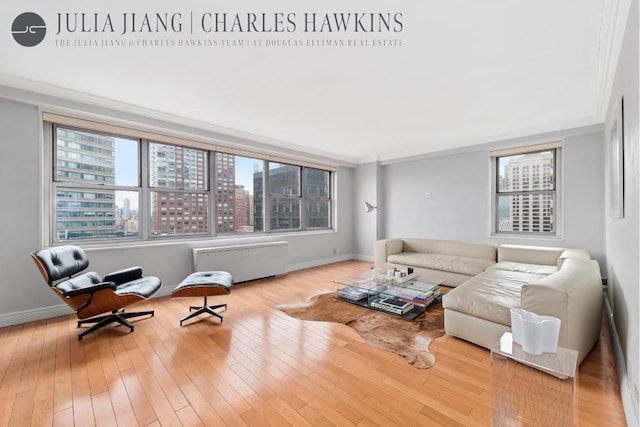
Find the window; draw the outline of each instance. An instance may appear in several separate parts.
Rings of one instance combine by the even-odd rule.
[[[53,233],[56,242],[104,238],[136,238],[140,236],[138,210],[140,196],[139,159],[139,140],[119,136],[62,127],[55,127],[54,172],[54,191],[55,195]]]
[[[330,199],[330,172],[311,168],[270,162],[268,175],[269,183],[269,214],[271,230],[325,229],[330,227],[331,208]]]
[[[297,230],[301,228],[301,167],[271,162],[269,162],[269,181],[270,230]]]
[[[53,243],[76,241],[141,240],[275,232],[292,232],[331,229],[332,206],[331,189],[333,176],[330,170],[268,160],[260,157],[246,157],[208,148],[204,143],[128,128],[124,128],[45,113],[45,141],[53,141],[45,154],[51,161],[51,182],[45,186],[45,200],[51,200],[51,220],[44,223]]]
[[[209,171],[208,155],[206,151],[152,142],[148,142],[148,148],[149,152],[148,156],[150,199],[150,236],[159,236],[209,233]]]
[[[305,200],[305,229],[321,229],[330,227],[331,202],[330,199],[330,172],[323,170],[308,168],[304,168],[303,181]]]
[[[556,225],[557,205],[557,161],[559,144],[554,144],[549,147],[538,147],[537,151],[529,147],[521,152],[514,150],[505,150],[494,155],[496,175],[495,217],[496,221],[495,226],[496,233],[540,234],[555,235],[557,231]]]
[[[224,153],[216,153],[215,158],[216,206],[217,217],[216,232],[221,234],[228,233],[248,233],[264,231],[263,210],[264,160],[250,158]]]

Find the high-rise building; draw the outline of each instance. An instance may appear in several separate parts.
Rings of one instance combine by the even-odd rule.
[[[207,155],[206,151],[150,142],[149,147],[150,179],[150,186],[156,190],[151,191],[151,235],[202,233],[208,232],[208,197],[205,193],[174,190],[206,190],[208,186],[208,166]]]
[[[243,185],[235,185],[234,198],[234,231],[253,231],[253,228],[249,221],[249,212],[248,193]]]
[[[273,164],[278,166],[269,168],[269,194],[271,195],[270,204],[270,230],[283,230],[298,229],[301,227],[300,218],[300,199],[295,197],[300,195],[300,168],[296,166]],[[279,196],[295,196],[293,197],[277,197]]]
[[[305,168],[304,171],[304,186],[305,197],[314,198],[322,198],[325,200],[311,199],[306,200],[305,213],[305,226],[308,228],[325,228],[329,227],[330,209],[330,205],[328,201],[330,184],[329,182],[330,176],[326,171],[309,168]]]
[[[538,153],[533,153],[512,158],[505,165],[501,183],[503,191],[534,191],[528,194],[514,194],[509,198],[499,199],[499,227],[499,231],[540,232],[553,232],[554,223],[554,195],[543,191],[554,189],[554,157],[553,152],[547,151]],[[535,191],[542,191],[536,194]]]
[[[130,218],[131,214],[131,204],[130,199],[126,198],[125,198],[123,202],[122,214],[122,218],[123,220],[127,220]]]
[[[215,157],[216,193],[216,209],[217,213],[216,224],[216,233],[229,233],[235,231],[235,224],[234,220],[235,212],[235,156],[231,154],[220,153],[216,153]]]
[[[114,190],[65,188],[64,182],[75,182],[91,184],[115,184],[115,139],[109,136],[59,127],[56,131],[56,180],[63,183],[56,188],[56,240],[68,240],[90,238],[111,237],[124,233],[123,229],[118,231],[116,224],[116,199]]]

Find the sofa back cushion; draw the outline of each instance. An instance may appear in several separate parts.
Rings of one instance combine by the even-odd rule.
[[[448,240],[426,239],[413,238],[403,239],[403,252],[410,252],[436,254],[458,256],[470,258],[486,259],[495,262],[496,260],[496,246],[492,244],[468,242]]]
[[[480,258],[472,258],[453,255],[434,254],[410,252],[403,252],[399,254],[389,255],[388,261],[396,264],[449,272],[473,276],[483,272],[488,267],[495,264],[494,261]]]
[[[500,245],[498,248],[498,262],[508,261],[520,263],[557,266],[558,259],[565,249],[561,248],[557,248],[530,246],[511,245]]]

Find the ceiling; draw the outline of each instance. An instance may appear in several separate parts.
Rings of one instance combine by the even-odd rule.
[[[42,16],[47,24],[47,35],[40,45],[26,49],[5,36],[0,43],[0,63],[0,84],[40,91],[99,105],[107,102],[121,109],[239,135],[250,135],[253,140],[353,163],[400,158],[603,122],[611,80],[628,9],[599,0],[515,2],[511,0],[399,1],[355,0],[346,8],[343,1],[324,1],[321,6],[307,7],[299,1],[244,2],[187,0],[182,2],[144,0],[136,3],[137,17],[168,12],[184,25],[179,31],[146,31],[121,35],[123,14],[133,10],[128,1],[116,0],[89,10],[81,0],[31,1],[28,9]],[[243,23],[248,13],[266,13],[266,27],[273,27],[275,13],[283,13],[285,31],[279,33],[254,31],[206,33],[202,25],[211,26],[206,14],[220,11],[239,15]],[[363,27],[350,26],[346,32],[304,32],[305,13],[327,14],[365,12]],[[86,32],[58,31],[58,13],[68,12],[85,14]],[[371,15],[380,12],[398,18],[389,31],[363,32]],[[26,7],[5,2],[1,7],[5,29]],[[219,46],[180,47],[181,40],[215,41]],[[372,46],[375,40],[393,40],[394,46]],[[242,41],[245,46],[220,46],[224,40]],[[87,46],[60,46],[75,42],[100,44]],[[194,34],[187,30],[189,20],[197,22]],[[355,46],[319,46],[327,41]],[[125,47],[100,46],[104,43],[125,43]],[[276,41],[290,46],[265,46]]]

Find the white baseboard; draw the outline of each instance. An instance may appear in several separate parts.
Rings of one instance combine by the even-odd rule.
[[[288,265],[288,272],[294,271],[325,265],[348,260],[354,259],[354,256],[350,254],[343,255],[337,256],[300,263]]]
[[[61,316],[69,315],[75,313],[65,304],[61,305],[53,306],[48,307],[22,311],[20,312],[16,312],[0,315],[0,327],[4,327],[19,324]]]
[[[371,255],[354,254],[352,258],[353,259],[370,262],[373,263],[374,261],[374,257]]]
[[[629,380],[626,365],[619,338],[615,325],[610,303],[607,295],[605,295],[605,312],[607,319],[614,352],[620,387],[620,393],[626,420],[628,427],[639,427],[640,423],[638,412],[637,403],[634,399],[631,390],[632,385]]]

